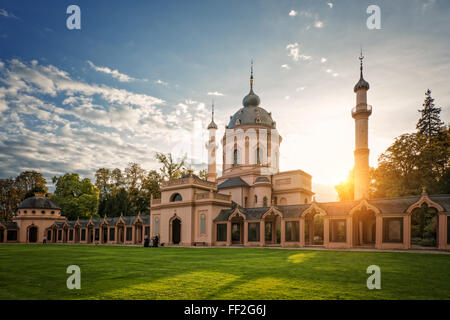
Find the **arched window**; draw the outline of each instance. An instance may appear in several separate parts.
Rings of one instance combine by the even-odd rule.
[[[274,197],[274,205],[277,205],[278,204],[278,200],[277,197]]]
[[[256,150],[256,164],[260,165],[262,162],[263,158],[263,154],[262,149],[258,147]]]
[[[157,216],[155,219],[155,235],[159,234],[159,219]]]
[[[263,200],[263,207],[267,207],[268,205],[268,201],[267,197],[264,197]]]
[[[257,204],[257,199],[258,199],[256,194],[255,197],[255,207]]]
[[[239,152],[236,148],[234,151],[233,158],[233,165],[235,166],[239,165]]]
[[[171,196],[171,200],[170,200],[171,202],[182,201],[182,196],[178,193],[176,193]]]
[[[200,221],[200,234],[206,234],[206,216],[205,214],[201,214]]]
[[[308,199],[306,198],[305,197],[304,203],[307,204],[308,203]]]

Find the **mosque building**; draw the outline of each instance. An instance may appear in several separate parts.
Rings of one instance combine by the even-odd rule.
[[[292,247],[319,246],[327,248],[349,248],[408,249],[413,247],[411,233],[414,216],[420,208],[429,207],[434,213],[434,247],[445,250],[450,249],[450,195],[428,195],[424,189],[420,196],[379,199],[369,199],[369,161],[368,126],[372,108],[367,102],[367,96],[370,86],[363,76],[363,56],[360,60],[360,78],[354,88],[356,96],[356,105],[350,112],[355,121],[354,182],[354,201],[316,202],[312,190],[312,176],[301,170],[279,172],[279,150],[282,139],[277,130],[277,125],[270,112],[262,107],[260,98],[253,90],[253,67],[250,78],[250,91],[242,101],[243,106],[231,117],[221,140],[223,153],[222,175],[218,177],[216,159],[217,144],[216,133],[218,128],[214,120],[214,105],[211,122],[207,128],[209,135],[207,180],[202,179],[192,174],[161,183],[161,199],[151,199],[150,215],[69,221],[61,215],[61,209],[49,198],[35,197],[24,200],[12,222],[0,222],[0,242],[41,242],[44,235],[48,242],[64,243],[129,244],[142,244],[145,236],[159,236],[161,244],[168,246],[269,246]]]

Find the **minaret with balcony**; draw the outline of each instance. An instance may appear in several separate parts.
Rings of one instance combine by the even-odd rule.
[[[369,153],[370,151],[368,145],[368,121],[372,111],[372,107],[367,104],[367,92],[369,89],[369,83],[363,79],[363,59],[362,52],[360,58],[360,79],[353,89],[356,94],[356,106],[352,110],[352,116],[355,120],[355,140],[354,163],[354,199],[357,200],[365,198],[368,198],[369,190]]]
[[[216,152],[217,148],[216,141],[216,132],[218,128],[215,122],[214,121],[214,101],[212,104],[212,119],[210,123],[207,128],[209,132],[209,140],[207,144],[208,154],[208,167],[207,180],[212,182],[216,182],[217,178],[216,165]]]

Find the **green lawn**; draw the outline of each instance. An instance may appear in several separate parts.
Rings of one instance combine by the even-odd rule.
[[[0,299],[450,299],[450,255],[403,253],[389,253],[289,250],[248,248],[249,249],[211,248],[198,249],[192,248],[150,248],[76,245],[8,245],[0,245]],[[381,266],[381,290],[368,290],[366,286],[366,268],[373,264]],[[81,267],[81,290],[68,290],[66,286],[66,267],[73,264]]]

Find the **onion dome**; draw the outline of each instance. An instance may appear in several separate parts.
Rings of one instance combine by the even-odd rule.
[[[210,123],[207,128],[208,130],[211,129],[218,129],[218,128],[215,122],[214,121],[214,101],[212,104],[212,119]]]
[[[276,124],[273,120],[271,114],[264,109],[259,107],[260,103],[260,97],[253,92],[253,64],[251,68],[250,87],[250,92],[244,97],[242,102],[243,108],[239,109],[232,117],[231,115],[229,123],[227,126],[228,129],[232,129],[236,126],[243,125],[261,125],[268,126],[275,129]]]
[[[370,87],[368,82],[364,80],[363,75],[363,62],[364,56],[362,56],[362,52],[360,58],[359,56],[360,62],[360,78],[356,85],[355,84],[354,90],[355,94],[359,89],[362,89],[369,90]]]

